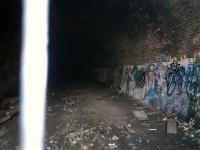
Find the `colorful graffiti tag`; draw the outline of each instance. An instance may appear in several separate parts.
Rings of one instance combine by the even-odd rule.
[[[189,59],[185,59],[179,62],[175,59],[171,62],[165,62],[153,63],[142,65],[124,65],[120,70],[116,71],[117,83],[118,91],[119,92],[140,100],[144,100],[145,102],[150,104],[158,108],[185,118],[193,118],[198,120],[200,126],[200,64],[195,63]],[[108,74],[114,73],[114,71],[108,71],[111,69],[105,68],[101,68],[96,71],[99,81],[106,82],[112,79],[113,81],[113,76]]]
[[[121,92],[138,99],[143,99],[147,102],[157,107],[165,110],[171,113],[174,113],[180,116],[187,116],[189,113],[191,117],[195,117],[200,111],[200,66],[194,64],[184,63],[173,60],[170,64],[170,62],[155,63],[135,66],[136,65],[126,65],[124,66],[122,78],[120,88],[121,86]]]

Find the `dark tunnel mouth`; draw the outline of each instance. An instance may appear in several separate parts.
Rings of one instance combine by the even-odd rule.
[[[50,10],[50,36],[49,55],[50,65],[49,69],[50,81],[58,79],[62,80],[85,79],[91,79],[93,75],[94,70],[99,67],[113,67],[120,63],[117,55],[118,51],[115,45],[115,37],[125,33],[133,42],[137,40],[137,36],[141,37],[152,21],[159,17],[153,5],[151,5],[149,1],[139,1],[133,2],[130,0],[123,2],[119,0],[114,2],[106,1],[108,0],[100,1],[84,1],[80,0],[74,1],[64,1],[61,0],[57,1],[51,1]],[[163,9],[162,14],[166,13],[166,9],[162,6]],[[154,5],[161,5],[159,3]]]

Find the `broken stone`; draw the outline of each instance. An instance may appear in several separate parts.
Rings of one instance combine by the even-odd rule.
[[[112,138],[113,142],[114,141],[120,140],[119,139],[115,134]]]
[[[167,133],[173,134],[177,134],[176,121],[175,119],[169,119],[167,123]]]
[[[133,110],[133,115],[134,115],[136,119],[141,120],[148,120],[148,117],[146,113],[142,110]]]
[[[110,149],[114,149],[119,147],[114,143],[110,143],[108,144]]]

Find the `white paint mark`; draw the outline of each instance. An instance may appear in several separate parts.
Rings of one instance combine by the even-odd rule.
[[[24,0],[23,3],[23,47],[21,61],[21,70],[20,74],[21,84],[20,90],[21,98],[21,103],[20,128],[21,126],[20,146],[22,150],[42,150],[43,146],[45,127],[44,125],[45,121],[46,90],[47,78],[47,67],[48,63],[47,56],[48,34],[48,16],[49,0]]]

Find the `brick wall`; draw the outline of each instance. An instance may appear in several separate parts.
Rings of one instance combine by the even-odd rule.
[[[117,71],[111,71],[114,75],[114,82],[115,88],[119,89],[118,92],[126,94],[129,96],[151,104],[159,109],[162,109],[166,111],[188,119],[195,118],[197,126],[200,126],[200,108],[199,104],[200,100],[200,34],[200,1],[198,0],[150,0],[151,4],[149,7],[156,14],[153,18],[151,14],[145,14],[151,16],[150,21],[144,25],[146,26],[141,31],[139,26],[130,25],[125,32],[120,33],[113,44],[117,51],[118,66],[115,67]],[[106,74],[110,74],[110,69],[101,68],[104,77],[101,81],[108,83],[109,78],[107,78]],[[139,34],[130,34],[131,30],[140,30]]]
[[[115,48],[118,50],[118,58],[120,64],[142,64],[150,62],[155,62],[168,61],[170,58],[170,56],[175,56],[179,59],[182,57],[193,57],[194,53],[199,52],[200,50],[200,0],[170,0],[166,1],[162,0],[151,0],[151,8],[157,14],[155,18],[151,19],[149,23],[145,24],[145,30],[141,32],[139,36],[130,39],[129,33],[130,31],[122,33],[119,36],[116,40]],[[148,16],[148,14],[145,15]]]

